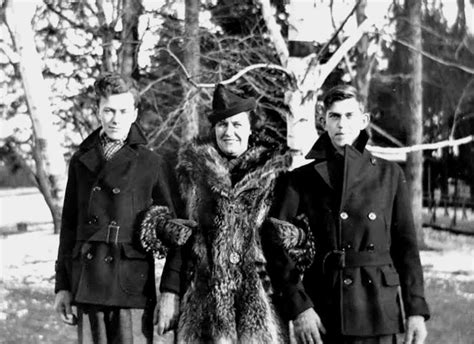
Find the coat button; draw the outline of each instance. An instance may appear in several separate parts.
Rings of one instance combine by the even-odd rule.
[[[113,188],[112,191],[114,194],[119,194],[120,193],[120,189],[118,188]]]
[[[376,158],[375,157],[371,157],[370,161],[372,165],[376,165]]]
[[[106,256],[104,259],[105,262],[107,263],[111,263],[113,261],[113,257],[111,256]]]
[[[230,255],[229,259],[232,264],[238,264],[240,261],[240,256],[236,251],[232,251],[230,254]]]
[[[354,281],[350,278],[345,278],[343,281],[344,285],[348,286],[352,284],[353,282]]]
[[[369,220],[374,221],[377,217],[377,216],[374,212],[370,212],[368,215]]]
[[[94,192],[96,192],[101,191],[101,187],[99,186],[94,186],[92,190]]]
[[[347,213],[348,212],[341,212],[340,214],[340,218],[343,220],[345,220],[349,217]]]
[[[97,216],[93,216],[89,219],[88,224],[95,224],[99,221],[98,220]]]
[[[375,245],[372,243],[370,243],[367,247],[367,251],[372,252],[375,250]]]
[[[86,259],[88,260],[92,260],[93,258],[93,254],[90,252],[89,251],[86,255]]]

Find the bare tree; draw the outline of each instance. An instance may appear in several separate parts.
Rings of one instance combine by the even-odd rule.
[[[415,47],[415,49],[406,49],[408,73],[411,77],[408,82],[407,103],[407,107],[408,113],[406,114],[407,132],[407,142],[408,146],[421,144],[423,136],[423,115],[422,96],[423,92],[422,79],[422,56],[420,53],[422,46],[421,21],[421,1],[417,0],[405,0],[405,12],[407,20],[407,38],[411,46]],[[407,157],[406,172],[407,181],[411,198],[411,205],[419,244],[424,245],[422,225],[422,203],[423,199],[422,180],[423,157],[422,151],[410,152]]]
[[[184,65],[188,72],[191,78],[196,79],[198,76],[200,68],[200,60],[199,62],[200,50],[199,21],[200,3],[199,1],[191,0],[185,0],[185,15],[184,38],[184,52],[183,59]],[[187,80],[183,80],[183,86],[188,100],[184,114],[184,121],[182,129],[182,137],[184,141],[188,141],[199,133],[198,97],[194,96],[191,96],[194,86]]]
[[[121,17],[122,21],[121,44],[119,55],[119,62],[120,70],[123,75],[132,76],[136,78],[138,75],[138,69],[137,60],[139,44],[138,30],[139,18],[143,10],[143,7],[141,1],[135,0],[122,0],[122,8],[123,8]]]
[[[306,56],[290,56],[287,47],[274,17],[275,10],[268,0],[259,0],[262,10],[262,14],[269,32],[270,38],[273,43],[282,64],[294,78],[293,88],[287,91],[285,95],[285,102],[289,108],[287,116],[287,145],[295,151],[294,162],[294,167],[307,163],[303,157],[318,137],[315,125],[315,118],[317,99],[317,93],[329,75],[346,55],[348,51],[356,45],[363,36],[372,26],[373,20],[368,18],[361,22],[357,29],[342,43],[327,62],[320,64],[319,57],[315,53],[311,53]],[[312,21],[312,11],[297,11],[305,17],[297,18],[291,6],[312,6],[316,3],[299,0],[291,0],[289,4],[289,28],[300,26],[297,22]],[[298,41],[304,40],[298,37],[302,35],[306,37],[311,36],[311,32],[294,31],[293,36],[290,30],[289,40]],[[306,28],[312,28],[307,24]]]
[[[51,212],[53,220],[55,233],[59,232],[61,219],[61,210],[64,194],[66,169],[63,151],[55,125],[50,103],[50,88],[47,84],[42,74],[42,61],[37,51],[31,22],[37,5],[28,2],[13,0],[9,0],[4,3],[5,9],[5,17],[18,58],[17,67],[20,73],[33,130],[33,136],[32,153],[36,168],[35,175],[38,186]]]

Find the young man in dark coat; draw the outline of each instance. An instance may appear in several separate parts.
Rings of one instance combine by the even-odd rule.
[[[368,138],[365,130],[369,122],[369,116],[363,112],[355,88],[348,86],[339,86],[329,91],[324,99],[325,111],[324,123],[326,132],[319,138],[307,156],[314,161],[291,172],[280,186],[281,199],[274,211],[275,216],[283,220],[291,221],[302,213],[306,215],[316,242],[316,254],[312,264],[304,273],[302,283],[294,264],[284,250],[268,252],[268,268],[272,281],[281,294],[282,309],[293,322],[295,334],[299,343],[396,343],[396,333],[404,332],[404,319],[406,328],[405,343],[423,343],[426,336],[425,320],[430,316],[424,296],[423,276],[405,177],[399,165],[372,156],[365,148]]]
[[[145,147],[146,138],[135,122],[137,115],[138,92],[132,80],[116,74],[107,74],[98,78],[95,83],[98,105],[98,115],[101,126],[82,142],[78,150],[71,158],[63,210],[58,257],[56,265],[55,308],[65,323],[73,324],[77,321],[70,305],[77,306],[79,342],[106,343],[151,343],[153,335],[153,307],[156,302],[153,258],[142,249],[138,236],[139,225],[143,212],[153,204],[164,205],[174,210],[174,195],[171,174],[157,155]]]

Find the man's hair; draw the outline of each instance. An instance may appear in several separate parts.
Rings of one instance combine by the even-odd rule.
[[[132,78],[123,76],[117,73],[106,73],[99,76],[96,80],[94,84],[94,88],[95,90],[97,103],[99,103],[102,97],[106,98],[112,95],[130,92],[133,96],[135,106],[138,106],[140,96],[139,95],[138,88],[136,82]]]
[[[365,112],[364,106],[361,100],[361,98],[356,88],[352,86],[348,85],[339,85],[334,87],[327,91],[323,98],[323,102],[325,111],[327,111],[335,102],[353,98],[357,101],[362,112]]]

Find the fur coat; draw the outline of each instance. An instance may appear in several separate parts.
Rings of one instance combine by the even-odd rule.
[[[186,247],[190,247],[188,270],[189,283],[182,299],[178,332],[178,342],[182,343],[217,342],[222,339],[234,343],[281,343],[280,325],[261,276],[265,274],[265,259],[262,251],[261,238],[261,230],[271,205],[276,178],[281,173],[287,171],[291,161],[289,154],[283,154],[271,147],[259,146],[251,147],[241,156],[232,160],[228,160],[222,156],[211,141],[196,139],[182,148],[179,153],[177,171],[182,196],[186,204],[187,218],[195,222],[196,226],[183,226],[191,230],[178,232],[175,226],[167,231],[181,243],[190,236]],[[154,222],[160,224],[165,227],[167,222],[160,220]],[[170,239],[169,234],[162,237]]]

